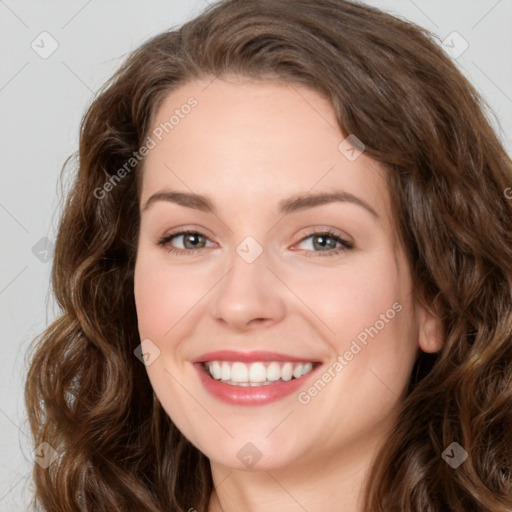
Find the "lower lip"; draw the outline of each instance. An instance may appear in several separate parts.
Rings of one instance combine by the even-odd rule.
[[[313,368],[311,372],[300,378],[287,381],[280,381],[270,384],[258,386],[239,386],[227,384],[212,378],[207,374],[203,367],[202,363],[193,363],[199,374],[199,377],[203,385],[209,393],[219,400],[232,405],[262,405],[274,402],[299,391],[310,377],[317,372],[321,365]]]

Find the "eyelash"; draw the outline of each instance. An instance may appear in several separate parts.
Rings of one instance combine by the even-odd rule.
[[[314,255],[316,256],[308,255],[308,257],[316,257],[317,255],[321,257],[334,256],[354,248],[353,243],[349,242],[330,230],[323,231],[313,231],[297,242],[300,243],[313,236],[323,236],[334,239],[334,240],[342,245],[342,247],[334,250],[320,251],[312,251],[306,250],[306,253],[311,252],[317,253]],[[169,244],[172,239],[178,236],[191,234],[198,235],[205,237],[202,233],[194,230],[184,230],[169,234],[159,239],[157,243],[159,246],[166,247],[169,253],[180,255],[185,254],[194,254],[202,249],[205,249],[205,247],[194,249],[178,249],[170,245]]]

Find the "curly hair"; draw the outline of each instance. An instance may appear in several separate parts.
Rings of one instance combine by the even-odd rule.
[[[192,80],[235,74],[261,80],[277,80],[305,85],[325,95],[332,102],[341,131],[363,140],[366,154],[388,169],[395,233],[405,250],[413,279],[416,299],[437,311],[442,322],[444,343],[438,354],[421,353],[411,373],[408,391],[391,434],[377,456],[365,482],[365,510],[376,512],[420,511],[425,512],[512,511],[512,202],[504,192],[512,185],[512,163],[486,116],[489,108],[427,30],[373,8],[345,0],[223,0],[182,26],[152,38],[132,53],[94,99],[81,123],[78,169],[62,213],[52,269],[52,287],[62,313],[35,341],[24,395],[35,444],[48,442],[60,455],[46,470],[34,463],[35,506],[47,511],[187,511],[192,502],[199,512],[206,512],[213,485],[208,458],[187,440],[168,417],[154,395],[145,368],[133,354],[140,341],[134,297],[134,270],[139,223],[140,174],[144,159],[138,156],[160,103],[172,91]],[[454,470],[440,456],[454,440],[464,447],[469,458]],[[108,180],[109,193],[100,193]]]

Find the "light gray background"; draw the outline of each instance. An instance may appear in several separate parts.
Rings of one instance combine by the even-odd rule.
[[[125,55],[151,36],[173,26],[178,26],[203,10],[207,1],[165,0],[136,1],[132,0],[68,0],[39,2],[35,0],[0,0],[0,171],[1,175],[0,202],[1,250],[0,287],[0,322],[2,350],[0,367],[0,512],[29,510],[32,451],[23,400],[23,388],[26,371],[26,351],[32,339],[44,329],[56,315],[56,308],[49,292],[50,260],[44,263],[31,249],[43,237],[54,240],[60,211],[59,174],[65,159],[77,150],[79,123],[95,92],[119,66]],[[367,0],[368,4],[375,5],[425,27],[444,39],[456,30],[470,46],[456,61],[461,69],[483,95],[490,107],[489,115],[508,152],[512,153],[512,0]],[[30,46],[46,30],[58,43],[58,49],[44,60]]]

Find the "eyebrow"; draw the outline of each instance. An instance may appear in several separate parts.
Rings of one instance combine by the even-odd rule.
[[[379,214],[368,204],[358,197],[345,191],[337,191],[311,194],[307,193],[297,194],[279,202],[279,212],[285,214],[335,202],[351,203],[359,206],[370,212],[375,219],[380,218]],[[186,207],[206,212],[211,212],[216,214],[217,210],[213,202],[209,197],[193,193],[188,193],[164,190],[155,193],[149,197],[141,211],[144,212],[155,203],[159,201],[171,202]]]

